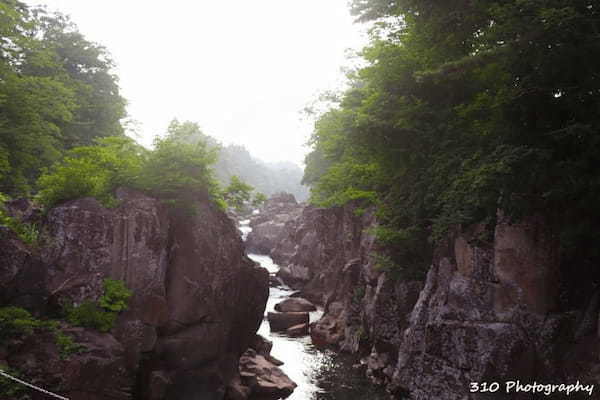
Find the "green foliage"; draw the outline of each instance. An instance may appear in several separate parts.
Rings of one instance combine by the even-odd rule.
[[[18,400],[25,400],[31,398],[26,395],[28,391],[27,387],[21,384],[3,376],[0,376],[0,397],[5,399]],[[0,363],[0,369],[4,372],[16,378],[24,379],[21,372],[15,369],[11,368],[7,368]]]
[[[305,181],[312,184],[312,202],[327,206],[343,204],[363,194],[375,200],[382,230],[376,235],[386,251],[381,255],[383,268],[423,272],[429,263],[432,245],[454,227],[482,221],[494,221],[498,208],[513,218],[539,213],[554,223],[561,236],[562,251],[587,260],[600,260],[600,251],[595,243],[600,222],[595,216],[600,214],[597,157],[600,151],[600,81],[594,77],[600,68],[600,42],[596,39],[600,28],[600,10],[586,0],[522,0],[457,4],[451,2],[368,0],[353,0],[351,9],[360,21],[375,21],[370,44],[362,53],[367,65],[349,75],[350,89],[340,95],[337,104],[317,120],[312,140],[313,151],[307,158]]]
[[[62,331],[58,321],[50,320],[40,320],[35,318],[26,310],[19,307],[9,306],[0,308],[0,340],[9,340],[14,339],[19,340],[23,340],[37,332],[52,332],[62,358],[66,358],[82,350],[82,346],[75,343],[72,337]]]
[[[63,160],[55,164],[38,179],[39,192],[36,198],[45,206],[50,207],[67,200],[88,196],[97,198],[107,206],[114,203],[113,192],[116,187],[124,185],[135,186],[141,174],[146,151],[132,140],[125,137],[111,137],[97,140],[95,146],[78,147],[69,151]]]
[[[99,299],[98,304],[103,308],[109,311],[117,313],[121,312],[127,309],[127,300],[131,297],[132,293],[125,285],[123,281],[110,279],[106,279],[104,282],[104,294]]]
[[[169,128],[168,135],[164,138],[155,138],[155,149],[149,154],[144,166],[140,180],[141,187],[170,204],[174,207],[187,213],[193,213],[193,203],[200,199],[210,199],[222,205],[219,186],[215,180],[210,166],[216,161],[216,150],[208,147],[207,143],[200,138],[196,140],[190,140],[189,125],[172,124]]]
[[[72,337],[58,329],[55,332],[55,337],[56,343],[59,348],[61,359],[68,359],[71,355],[79,353],[83,350],[83,346],[75,343]]]
[[[32,317],[32,316],[26,309],[10,306],[6,307],[0,308],[0,339],[5,340],[12,338],[24,338],[33,334],[36,329],[45,327],[43,322]]]
[[[252,195],[253,187],[245,183],[238,177],[234,175],[230,179],[229,185],[224,189],[223,194],[224,198],[228,205],[238,211],[242,210],[246,204],[246,203],[250,201]]]
[[[96,329],[102,332],[107,332],[111,330],[119,313],[127,309],[127,301],[132,294],[130,290],[126,288],[123,282],[110,279],[104,280],[104,292],[97,302],[89,301],[85,301],[76,306],[68,305],[65,307],[68,321],[72,324]]]
[[[99,306],[96,302],[90,301],[85,301],[77,306],[66,307],[67,315],[67,319],[71,324],[95,329],[104,332],[109,332],[112,328],[117,317],[117,313],[105,310]]]
[[[125,115],[125,101],[120,95],[116,77],[111,72],[112,62],[103,48],[86,40],[66,17],[58,14],[50,14],[43,9],[29,7],[21,2],[10,0],[1,3],[0,14],[0,116],[0,190],[11,195],[26,195],[32,190],[42,168],[47,167],[59,159],[65,150],[75,146],[90,145],[95,138],[124,134],[120,122]]]
[[[251,203],[254,208],[257,208],[261,206],[267,201],[267,197],[265,194],[258,192],[256,192],[253,197]]]

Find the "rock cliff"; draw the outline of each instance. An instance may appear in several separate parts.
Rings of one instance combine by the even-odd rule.
[[[370,232],[378,223],[370,212],[357,216],[354,206],[321,210],[308,205],[299,218],[286,223],[286,232],[270,255],[282,266],[280,276],[289,284],[301,289],[303,296],[325,306],[325,315],[310,327],[313,343],[362,354],[367,375],[374,383],[386,385],[398,399],[407,394],[418,400],[443,399],[452,400],[492,398],[490,394],[470,394],[470,382],[501,382],[519,379],[524,382],[584,382],[600,385],[598,313],[600,295],[580,296],[585,300],[566,306],[562,298],[573,297],[574,291],[583,290],[584,283],[565,285],[567,271],[560,261],[558,239],[540,217],[529,217],[513,224],[500,214],[494,228],[476,225],[457,231],[437,247],[425,282],[398,279],[379,269],[373,257],[376,245]],[[519,398],[513,394],[497,394],[493,398]],[[529,392],[523,398],[533,398]]]
[[[246,246],[249,253],[266,254],[270,254],[285,233],[286,229],[286,224],[295,220],[299,215],[302,209],[292,194],[282,192],[272,196],[260,207],[260,213],[251,217],[250,222],[252,229],[247,238],[246,242]]]
[[[110,333],[100,334],[89,329],[64,327],[75,332],[74,339],[88,349],[97,349],[54,362],[53,371],[47,361],[56,359],[41,341],[30,347],[21,342],[17,348],[5,349],[3,359],[10,368],[23,369],[19,357],[30,358],[27,374],[38,382],[50,382],[49,386],[70,399],[221,399],[228,384],[237,375],[239,357],[249,347],[262,320],[268,293],[268,273],[245,256],[243,245],[233,221],[209,202],[198,202],[194,216],[179,216],[171,212],[157,200],[131,190],[121,189],[116,193],[120,204],[114,209],[106,209],[93,199],[83,199],[67,202],[49,211],[42,224],[42,235],[45,239],[38,251],[33,251],[8,232],[2,231],[0,283],[2,305],[13,304],[26,307],[40,317],[57,314],[65,303],[80,304],[85,301],[97,301],[102,294],[104,279],[122,280],[134,295],[128,301],[129,308],[119,316]],[[76,369],[74,374],[57,378],[61,369]],[[86,364],[86,357],[94,359]]]

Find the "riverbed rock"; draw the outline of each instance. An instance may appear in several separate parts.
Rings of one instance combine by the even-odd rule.
[[[262,320],[268,293],[268,272],[245,257],[243,244],[233,223],[218,207],[206,200],[196,203],[194,216],[181,215],[142,193],[120,188],[116,194],[119,205],[109,210],[92,198],[74,200],[62,204],[49,211],[41,228],[40,250],[37,257],[13,235],[0,232],[0,254],[7,262],[0,271],[0,284],[12,287],[0,295],[3,304],[32,305],[32,312],[43,315],[46,309],[56,313],[63,303],[80,304],[85,301],[97,301],[103,293],[103,282],[109,278],[123,281],[133,294],[128,303],[128,310],[120,314],[113,329],[107,334],[122,350],[108,352],[110,360],[101,365],[124,365],[128,374],[121,374],[128,384],[114,378],[114,384],[104,372],[91,369],[84,363],[80,374],[96,374],[106,385],[105,392],[123,391],[125,398],[131,398],[133,387],[139,386],[141,398],[161,399],[151,388],[161,387],[165,399],[187,399],[190,393],[204,392],[208,396],[221,396],[230,380],[236,376],[239,357],[250,345]],[[21,300],[34,294],[45,302],[44,307]],[[120,397],[98,394],[93,400],[101,400]],[[64,391],[75,393],[78,387],[65,384]],[[88,347],[95,348],[101,339],[97,336]],[[46,381],[45,376],[36,376],[37,381]]]
[[[242,384],[250,389],[250,398],[258,398],[266,400],[275,400],[288,397],[294,390],[297,386],[279,367],[270,362],[263,356],[257,353],[252,349],[248,349],[240,359],[240,364],[239,369]]]
[[[291,297],[293,298],[288,298],[277,304],[274,307],[275,310],[281,312],[304,312],[315,311],[317,310],[316,306],[309,301],[303,298],[299,297]]]
[[[299,337],[308,335],[309,331],[309,324],[299,324],[286,329],[286,333],[288,336],[295,337]]]
[[[309,314],[306,312],[287,312],[283,313],[275,312],[269,312],[267,316],[269,323],[271,331],[276,332],[284,331],[289,328],[296,325],[305,324],[309,324]]]

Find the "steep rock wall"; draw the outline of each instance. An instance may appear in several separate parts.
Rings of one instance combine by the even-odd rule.
[[[222,398],[227,384],[237,372],[238,358],[248,347],[261,322],[268,294],[268,273],[246,257],[237,229],[224,213],[208,202],[198,202],[196,216],[173,216],[159,201],[133,191],[122,189],[117,192],[119,207],[106,209],[93,199],[80,199],[63,204],[49,211],[43,226],[46,242],[38,253],[30,251],[13,237],[6,238],[14,250],[1,256],[11,262],[2,268],[2,285],[13,289],[9,296],[2,296],[3,304],[38,305],[30,308],[39,315],[59,310],[63,302],[80,303],[87,300],[96,301],[102,294],[105,278],[122,280],[133,293],[128,310],[120,315],[110,334],[97,334],[87,329],[65,327],[80,332],[74,336],[89,348],[103,348],[95,353],[95,362],[87,363],[79,359],[90,355],[73,356],[62,369],[72,364],[78,372],[51,385],[71,399],[171,399]],[[50,378],[61,363],[57,361],[50,371],[42,365],[42,358],[60,358],[55,350],[44,351],[21,344],[18,349],[12,349],[6,357],[11,365],[23,357],[33,358],[37,367],[31,371],[42,382]],[[32,275],[32,265],[39,265],[44,272],[37,275],[42,287],[33,287],[29,278],[16,281],[16,277]],[[114,380],[107,376],[106,366],[111,369]]]
[[[600,302],[598,292],[578,307],[564,307],[559,300],[564,297],[573,297],[573,293],[566,293],[563,282],[573,266],[560,265],[558,240],[542,218],[536,217],[525,218],[518,223],[512,223],[500,214],[491,232],[484,225],[475,225],[458,231],[438,246],[425,282],[395,279],[379,269],[372,256],[376,248],[370,233],[377,221],[368,213],[356,216],[353,205],[341,208],[321,209],[306,206],[300,218],[287,224],[287,234],[272,253],[272,257],[282,266],[281,277],[302,291],[304,296],[325,305],[325,316],[311,327],[313,342],[318,345],[333,345],[345,351],[365,353],[363,360],[367,374],[374,383],[386,385],[397,398],[409,394],[415,399],[480,399],[490,395],[468,393],[471,382],[501,382],[518,379],[524,382],[574,382],[578,380],[600,384],[598,312]],[[512,394],[496,394],[494,398],[518,398]],[[577,290],[577,285],[571,284],[569,290]],[[522,398],[532,398],[530,393]]]

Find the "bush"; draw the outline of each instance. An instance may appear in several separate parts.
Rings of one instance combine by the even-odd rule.
[[[210,165],[216,161],[216,152],[208,148],[205,142],[200,140],[194,143],[185,143],[175,134],[162,139],[158,137],[155,141],[155,150],[150,153],[141,177],[141,186],[152,194],[162,199],[174,207],[193,214],[193,203],[199,199],[212,199],[219,205],[221,198],[219,187],[216,181],[213,177]]]
[[[71,355],[81,350],[81,346],[75,343],[71,337],[60,330],[60,325],[58,321],[50,320],[41,320],[34,318],[26,309],[12,306],[0,308],[0,339],[4,341],[12,339],[23,340],[30,336],[36,332],[53,332],[54,336],[55,342],[59,348],[62,358],[66,358]]]
[[[14,218],[10,217],[6,212],[4,205],[4,203],[9,199],[0,192],[0,224],[8,227],[12,229],[19,237],[22,241],[30,245],[34,245],[37,243],[39,236],[39,232],[38,228],[35,224],[27,223],[23,223]]]
[[[36,198],[47,207],[51,207],[61,202],[82,197],[94,197],[101,201],[106,207],[114,204],[114,198],[112,193],[116,187],[123,185],[136,186],[144,161],[146,151],[132,140],[124,137],[110,137],[97,140],[97,145],[80,147],[72,149],[61,162],[54,164],[50,170],[46,170],[38,180],[39,191]]]
[[[132,294],[125,286],[123,282],[106,278],[104,282],[104,294],[99,298],[98,302],[86,301],[77,306],[70,305],[66,307],[67,318],[69,322],[75,325],[96,329],[102,332],[107,332],[111,330],[119,313],[127,309],[127,301]]]
[[[75,306],[67,307],[67,319],[71,324],[91,328],[96,329],[102,332],[107,332],[111,330],[116,319],[117,313],[105,310],[98,306],[95,302],[89,301],[84,301],[81,305]]]
[[[223,193],[224,198],[228,205],[233,208],[237,211],[242,211],[246,203],[250,201],[251,197],[251,194],[254,189],[251,185],[249,185],[242,181],[239,177],[234,175],[235,176],[231,176],[229,185],[225,189]]]
[[[17,307],[11,306],[0,308],[0,339],[5,340],[12,338],[24,338],[33,334],[36,329],[43,327],[45,327],[44,322],[36,319],[25,309]]]

